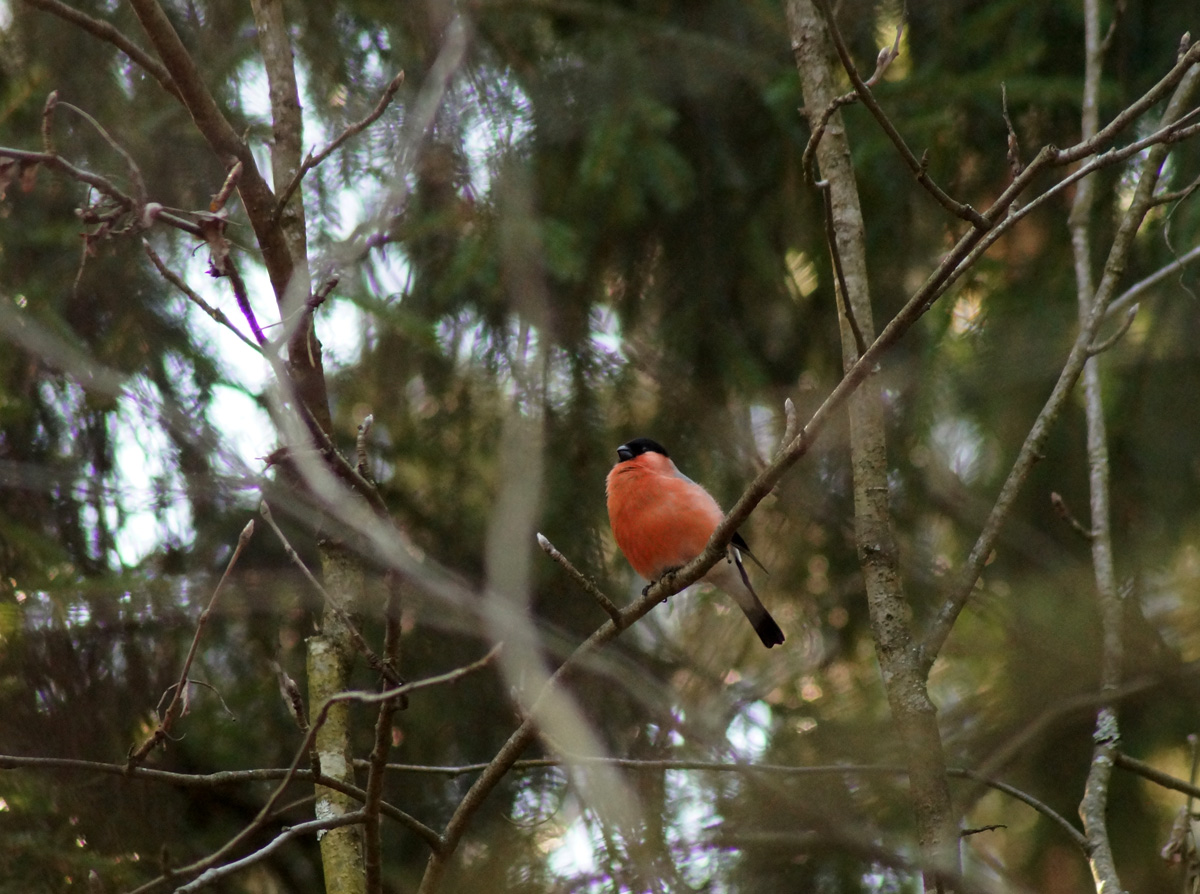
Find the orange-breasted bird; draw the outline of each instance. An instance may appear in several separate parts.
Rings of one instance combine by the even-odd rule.
[[[617,448],[618,460],[606,478],[607,509],[617,545],[637,573],[652,582],[671,570],[679,569],[702,552],[725,513],[707,490],[679,471],[662,445],[648,438],[636,438]],[[720,561],[702,578],[730,595],[750,621],[763,644],[769,648],[784,642],[784,634],[756,595],[742,561],[743,554],[756,561],[740,534],[734,534],[724,561]]]

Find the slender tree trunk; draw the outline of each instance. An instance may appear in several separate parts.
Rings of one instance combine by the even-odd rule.
[[[322,631],[308,639],[308,680],[310,711],[314,711],[330,697],[347,689],[346,681],[355,653],[346,625],[327,605],[322,620]],[[360,894],[366,890],[361,829],[357,826],[347,826],[326,831],[320,840],[326,894]],[[344,702],[334,706],[316,736],[315,749],[322,773],[351,784],[355,783],[350,742],[350,705]],[[365,583],[360,557],[328,543],[322,550],[322,569],[326,590],[346,607],[356,605]],[[318,820],[355,811],[360,805],[348,796],[317,785],[315,815]]]
[[[869,378],[849,400],[851,449],[855,499],[855,528],[878,661],[892,716],[905,751],[918,836],[926,869],[925,880],[927,890],[942,890],[941,873],[959,874],[958,833],[948,787],[941,737],[913,632],[912,614],[903,590],[889,508],[885,429],[878,382]],[[838,291],[844,366],[848,370],[874,338],[865,250],[865,232],[849,147],[840,113],[833,114],[816,151],[830,221],[836,259],[840,259],[841,276]],[[787,5],[788,22],[808,115],[813,124],[836,96],[832,49],[825,23],[810,0],[792,0]]]
[[[302,192],[298,188],[285,207],[277,208],[274,218],[292,261],[290,280],[276,293],[287,349],[285,401],[293,407],[303,407],[309,418],[302,421],[331,435],[332,427],[321,355],[308,302],[312,290]],[[271,161],[273,185],[277,197],[302,167],[303,122],[292,48],[281,0],[251,0],[268,81],[273,120]],[[316,711],[328,698],[346,689],[356,650],[345,621],[326,604],[319,633],[307,640],[310,713]],[[362,830],[357,826],[345,826],[327,831],[319,838],[327,894],[361,894],[366,891]],[[341,702],[330,710],[327,721],[317,732],[314,749],[321,772],[344,782],[354,783],[349,705]],[[324,585],[332,598],[345,607],[361,606],[365,577],[361,557],[329,538],[319,544]],[[345,795],[317,785],[315,814],[319,820],[354,811],[359,805]],[[292,426],[292,435],[306,433],[305,423]],[[309,442],[290,445],[302,452],[310,449]],[[306,488],[303,474],[297,484]]]

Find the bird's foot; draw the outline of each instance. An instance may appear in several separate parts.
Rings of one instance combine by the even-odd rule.
[[[647,594],[651,587],[661,582],[665,582],[668,587],[672,585],[674,577],[682,566],[677,566],[666,569],[659,578],[647,585],[642,591],[643,597]],[[669,600],[670,596],[664,596],[661,601],[665,603]]]

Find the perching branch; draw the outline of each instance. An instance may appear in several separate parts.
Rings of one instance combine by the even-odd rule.
[[[1010,206],[1046,168],[1077,162],[1099,151],[1148,109],[1169,93],[1200,59],[1200,45],[1191,47],[1160,81],[1098,132],[1095,138],[1062,150],[1043,149],[984,214],[993,225],[989,232],[973,226],[944,257],[935,270],[846,373],[809,420],[750,483],[712,535],[706,550],[678,571],[664,576],[621,613],[622,628],[610,621],[594,632],[563,664],[547,683],[547,689],[562,685],[574,675],[582,661],[617,637],[623,628],[637,621],[665,599],[697,581],[724,556],[729,540],[786,473],[808,450],[849,398],[875,368],[886,351],[896,343],[962,272],[964,263],[985,236],[1008,226],[1005,216]],[[431,857],[420,891],[425,894],[438,890],[450,854],[454,851],[476,811],[537,734],[532,720],[526,719],[514,732],[466,794],[444,830],[445,853]],[[1154,135],[1157,142],[1183,137],[1177,131],[1165,130]]]

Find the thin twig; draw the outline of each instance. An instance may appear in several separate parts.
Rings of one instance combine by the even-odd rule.
[[[537,540],[540,547],[546,554],[563,568],[580,587],[597,602],[617,627],[622,627],[624,623],[620,609],[599,589],[593,581],[577,569],[573,565],[543,534],[537,533]]]
[[[366,820],[364,827],[364,863],[367,894],[383,894],[382,867],[382,846],[380,814],[387,759],[393,736],[392,720],[396,712],[408,707],[407,695],[381,702],[376,722],[375,741],[370,757],[364,809]],[[383,578],[386,589],[384,661],[397,672],[400,666],[401,602],[401,578],[394,570],[389,570]],[[371,416],[367,416],[360,428],[360,442],[365,440],[365,432],[369,431]]]
[[[1134,302],[1139,300],[1143,294],[1168,277],[1183,270],[1200,259],[1200,245],[1197,245],[1180,257],[1129,287],[1117,298],[1113,301],[1107,313],[1111,316],[1121,311]]]
[[[1149,764],[1119,751],[1114,754],[1114,762],[1116,766],[1141,776],[1162,787],[1185,794],[1190,798],[1200,798],[1200,787],[1193,782],[1180,779],[1157,769]]]
[[[157,0],[130,0],[130,5],[162,61],[197,129],[220,159],[235,159],[242,162],[243,168],[238,187],[242,202],[257,239],[277,300],[282,304],[295,267],[285,236],[273,219],[277,201],[258,168],[250,147],[225,116],[201,75],[194,59],[180,38],[171,21]]]
[[[1200,187],[1200,176],[1192,181],[1189,185],[1181,189],[1164,192],[1155,196],[1152,205],[1156,207],[1162,205],[1175,203],[1184,201],[1193,195]]]
[[[248,290],[237,266],[233,261],[231,255],[226,253],[218,271],[229,279],[238,306],[247,322],[258,344],[264,348],[268,345],[268,341],[258,322],[249,298]]]
[[[280,195],[276,215],[281,215],[283,209],[288,203],[306,174],[324,161],[347,141],[371,125],[383,114],[404,81],[405,75],[402,70],[389,82],[374,109],[362,119],[346,127],[340,135],[327,146],[318,152],[310,150],[300,168]]]
[[[860,97],[856,91],[851,91],[835,98],[829,102],[816,121],[810,120],[811,135],[802,155],[802,168],[806,181],[815,181],[812,171],[812,159],[833,115],[841,108],[859,101]],[[878,55],[876,69],[870,78],[865,82],[867,86],[874,86],[899,55],[899,46],[903,31],[903,24],[897,29],[895,39],[891,48],[883,48]]]
[[[231,166],[224,182],[216,195],[211,199],[209,209],[213,214],[221,211],[236,188],[244,168],[243,163],[238,159]]]
[[[1071,511],[1064,499],[1058,492],[1051,492],[1049,499],[1052,507],[1057,515],[1082,537],[1087,541],[1091,541],[1094,535],[1091,529],[1082,524]]]
[[[196,654],[201,636],[211,614],[238,560],[248,544],[254,532],[254,523],[251,519],[240,533],[234,550],[215,588],[208,604],[199,616],[194,635],[171,700],[152,735],[136,750],[129,755],[127,767],[131,769],[145,759],[149,752],[168,736],[175,721],[180,714],[184,696],[188,683],[188,675]]]
[[[1048,805],[1023,791],[1003,782],[983,776],[969,769],[957,768],[948,768],[947,772],[950,776],[972,780],[1004,793],[1026,804],[1052,821],[1061,828],[1082,851],[1087,852],[1087,842],[1083,834],[1068,820]]]
[[[948,195],[929,177],[926,163],[915,156],[875,98],[870,88],[857,71],[837,24],[835,16],[827,0],[813,0],[825,19],[838,56],[860,99],[890,139],[914,175],[918,183],[928,191],[943,208],[980,229],[988,229],[994,224],[969,205],[956,201]]]
[[[780,448],[780,451],[796,437],[798,420],[795,405],[791,398],[787,397],[784,401],[785,430]]]
[[[351,619],[339,600],[330,593],[326,589],[308,568],[274,519],[267,502],[264,498],[260,503],[260,513],[280,541],[288,557],[299,569],[305,578],[345,626],[355,646],[364,657],[370,667],[385,678],[396,687],[404,684],[394,669],[388,666],[370,647]]]
[[[1142,167],[1135,195],[1115,235],[1100,285],[1096,289],[1089,315],[1083,323],[1054,388],[1030,430],[977,540],[955,584],[926,634],[922,648],[927,666],[932,664],[970,595],[1018,494],[1040,456],[1051,426],[1066,403],[1081,373],[1122,271],[1127,253],[1152,198],[1157,176],[1167,152],[1167,143],[1158,143],[1151,149]],[[1174,95],[1163,114],[1161,131],[1182,115],[1198,79],[1194,63],[1200,60],[1200,53],[1193,48],[1185,57],[1191,63],[1181,76]],[[1036,160],[1026,170],[1025,176],[1038,165]]]
[[[834,214],[830,184],[823,179],[815,185],[822,195],[824,212],[824,227],[827,245],[836,279],[838,307],[846,319],[855,343],[856,357],[860,357],[865,353],[867,346],[852,306],[846,281],[834,226]]]
[[[44,151],[49,154],[57,155],[53,134],[53,120],[58,101],[58,92],[56,90],[49,93],[43,107],[41,130]]]
[[[920,290],[930,303],[939,298],[1003,236],[1007,234],[1017,223],[1064,192],[1071,186],[1099,170],[1121,163],[1155,145],[1180,141],[1200,133],[1200,126],[1183,127],[1173,124],[1121,148],[1107,151],[1081,166],[1020,208],[1014,208],[1018,195],[1029,183],[1031,170],[1039,172],[1045,168],[1069,163],[1071,159],[1078,160],[1078,146],[1067,150],[1050,151],[1043,149],[1021,176],[1006,192],[987,212],[989,218],[995,217],[997,211],[1008,209],[1002,221],[981,236],[969,231]],[[952,269],[946,271],[947,260],[952,262]]]
[[[159,770],[140,766],[129,769],[123,764],[97,762],[74,759],[0,755],[0,769],[64,770],[126,776],[144,781],[164,784],[179,788],[207,789],[258,782],[275,781],[288,777],[297,782],[311,782],[324,787],[333,789],[365,803],[367,794],[363,789],[332,777],[305,769],[292,771],[286,768],[272,768],[218,772],[206,774],[190,774]],[[441,839],[436,832],[410,815],[384,801],[381,805],[381,813],[414,832],[432,847],[438,847]]]
[[[365,818],[365,811],[357,811],[339,816],[305,822],[288,828],[272,839],[268,844],[241,858],[206,870],[191,882],[176,888],[176,894],[190,894],[260,861],[264,860],[285,843],[297,837],[341,827],[363,823]]]
[[[277,662],[271,661],[272,668],[275,672],[281,695],[289,709],[301,732],[306,732],[309,727],[303,698],[296,683]]]
[[[452,683],[486,666],[494,660],[501,647],[497,645],[479,660],[446,673],[376,693],[355,691],[343,692],[330,697],[322,704],[285,774],[254,819],[218,850],[188,866],[174,871],[171,877],[193,876],[218,865],[252,836],[276,813],[275,807],[286,788],[303,774],[299,767],[300,761],[310,753],[318,731],[325,723],[332,708],[336,705],[351,702],[366,704],[376,704],[396,699],[427,688]],[[143,886],[131,894],[147,894],[158,887],[165,879],[160,878]],[[442,845],[440,837],[434,851],[438,851]]]
[[[1020,150],[1019,141],[1012,121],[1009,114],[1006,84],[1002,81],[1001,85],[1002,99],[1002,116],[1006,126],[1007,138],[1006,156],[1014,179],[1020,175],[1022,167],[1020,156]]]
[[[322,305],[339,282],[338,277],[330,277],[316,290],[306,303],[307,309],[310,311],[314,310]]]
[[[0,147],[0,158],[8,158],[28,164],[39,164],[95,189],[113,201],[123,210],[133,214],[142,228],[152,222],[137,214],[139,207],[136,201],[106,178],[76,166],[56,153],[28,151],[9,147]],[[204,238],[200,225],[158,205],[153,218],[194,236]]]
[[[68,102],[59,100],[56,105],[74,112],[90,124],[107,144],[122,158],[129,170],[131,180],[134,186],[134,200],[139,208],[143,207],[148,199],[146,184],[140,168],[130,153],[90,114],[84,110]]]
[[[364,417],[357,430],[356,445],[356,471],[365,480],[370,480],[367,442],[374,420],[373,414],[369,414]]]
[[[376,720],[374,744],[368,761],[369,766],[364,807],[364,856],[365,885],[367,894],[383,894],[381,825],[380,817],[387,756],[391,747],[393,731],[392,720],[399,706],[397,698],[385,700],[380,706]]]
[[[1100,342],[1094,343],[1089,348],[1089,356],[1093,357],[1109,350],[1128,332],[1138,312],[1140,305],[1134,304],[1127,309],[1124,317],[1116,330],[1107,338]]]
[[[1118,27],[1123,18],[1126,11],[1127,0],[1117,0],[1114,6],[1112,19],[1109,24],[1106,34],[1100,44],[1100,54],[1105,55],[1110,48],[1117,32]]]
[[[102,40],[116,47],[154,78],[165,90],[178,99],[183,99],[169,72],[160,62],[135,44],[122,32],[107,22],[93,18],[74,8],[56,0],[22,0],[28,5],[51,13]]]
[[[793,777],[834,775],[841,776],[867,775],[908,776],[908,769],[899,765],[873,764],[841,764],[798,766],[775,764],[756,764],[680,759],[643,760],[624,758],[580,756],[566,756],[515,761],[511,768],[517,770],[532,770],[562,767],[567,764],[602,764],[636,772],[665,772],[686,771]],[[1006,794],[1026,804],[1058,825],[1076,845],[1083,849],[1085,845],[1083,835],[1072,823],[1042,801],[1011,785],[966,768],[947,767],[947,775],[978,783]],[[395,772],[440,775],[450,778],[485,771],[490,764],[478,763],[458,766],[434,766],[403,764],[387,764],[387,770]]]
[[[256,352],[262,353],[260,346],[242,333],[219,308],[213,307],[187,284],[184,280],[169,269],[147,240],[143,239],[144,250],[160,274],[165,279],[217,323],[227,328],[245,344]]]

